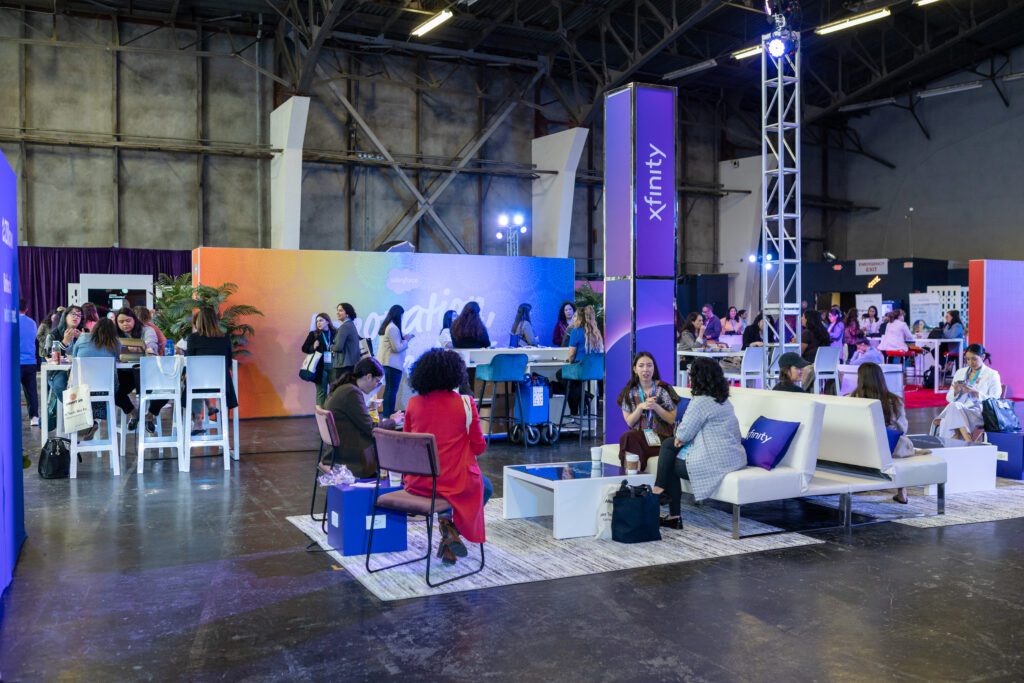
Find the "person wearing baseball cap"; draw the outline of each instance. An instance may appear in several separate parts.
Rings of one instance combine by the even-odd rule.
[[[799,354],[794,352],[787,352],[782,355],[779,360],[780,376],[779,381],[774,387],[774,391],[785,391],[799,393],[805,393],[801,385],[803,374],[803,369],[812,365]]]

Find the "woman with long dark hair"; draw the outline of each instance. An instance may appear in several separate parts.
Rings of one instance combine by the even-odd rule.
[[[532,305],[528,303],[524,303],[519,305],[513,325],[511,330],[510,341],[515,341],[515,344],[510,343],[510,347],[517,346],[537,346],[537,339],[534,333],[530,316]]]
[[[743,327],[739,318],[739,314],[738,309],[734,306],[730,306],[725,317],[721,318],[722,330],[722,334],[742,334]]]
[[[97,320],[91,332],[81,335],[74,347],[72,354],[72,358],[81,358],[96,357],[117,359],[120,352],[120,345],[117,328],[111,320],[105,318]],[[92,427],[80,432],[80,439],[89,440],[98,428],[98,420],[111,418],[106,413],[106,405],[101,403],[93,404],[94,420]],[[130,399],[121,391],[118,383],[115,394],[115,402],[118,407],[127,414],[134,412],[134,407]]]
[[[71,356],[78,340],[85,332],[83,328],[83,315],[81,307],[73,305],[65,309],[58,324],[50,331],[44,344],[46,354],[48,355],[58,352],[65,356]],[[56,397],[56,401],[62,401],[63,391],[67,389],[69,378],[68,371],[58,371],[51,374],[48,382],[50,394]],[[50,429],[56,428],[56,424],[49,424]]]
[[[123,307],[116,312],[115,319],[120,338],[143,340],[147,355],[156,355],[158,351],[157,336],[153,330],[144,326],[130,307]],[[118,405],[128,415],[128,431],[134,431],[138,423],[138,416],[130,396],[133,391],[137,391],[140,384],[139,369],[136,367],[132,369],[117,369],[117,387],[116,400]],[[147,430],[155,434],[155,420],[166,401],[151,401],[146,419]]]
[[[897,395],[889,391],[881,366],[871,361],[858,366],[857,387],[849,396],[856,398],[874,399],[881,402],[883,417],[886,428],[898,431],[901,435],[891,456],[898,458],[915,455],[914,445],[907,436],[908,422],[905,414],[903,400]],[[907,504],[906,488],[899,488],[893,499],[902,504]]]
[[[830,342],[829,334],[822,322],[821,316],[817,310],[809,309],[802,312],[802,322],[803,330],[801,338],[801,356],[810,363],[814,362],[817,350],[821,346],[828,346]]]
[[[944,339],[962,339],[964,336],[964,330],[959,310],[951,310],[946,313],[944,324],[942,326],[942,335]]]
[[[1001,397],[1002,389],[1000,374],[985,363],[987,356],[985,348],[979,344],[970,344],[964,352],[964,365],[954,373],[952,383],[947,393],[947,406],[934,422],[939,436],[973,441],[974,431],[983,425],[982,408],[984,400]]]
[[[690,375],[692,397],[675,432],[674,440],[665,440],[660,448],[655,494],[667,492],[669,499],[669,515],[661,520],[662,526],[681,530],[683,524],[680,516],[682,491],[680,478],[689,480],[694,500],[700,501],[710,497],[718,488],[727,473],[746,467],[747,462],[739,426],[733,407],[729,400],[729,387],[719,363],[707,358],[697,358],[690,368]]]
[[[862,336],[858,320],[856,308],[850,308],[847,313],[843,321],[844,325],[843,343],[847,346],[847,359],[852,358],[857,349],[857,339]]]
[[[619,462],[624,468],[626,452],[640,456],[640,470],[645,472],[648,459],[658,456],[662,442],[667,439],[671,439],[677,412],[679,397],[671,386],[661,380],[656,362],[651,352],[641,351],[634,355],[630,380],[620,393],[617,400],[629,429],[621,435],[619,443]]]
[[[464,306],[462,310],[452,325],[451,330],[452,343],[454,348],[490,348],[490,340],[487,330],[481,319],[479,303],[470,300]]]
[[[861,327],[865,335],[870,336],[876,336],[880,334],[880,329],[881,321],[879,317],[877,308],[872,304],[863,315],[862,318]]]
[[[340,444],[334,455],[334,463],[347,466],[357,478],[367,478],[376,476],[377,470],[375,459],[372,453],[374,424],[367,407],[366,397],[377,392],[383,380],[385,370],[376,359],[368,357],[358,361],[353,369],[331,384],[324,408],[333,414]],[[325,452],[320,466],[326,470],[331,462],[330,452]],[[394,425],[388,419],[380,424],[384,429]]]
[[[565,300],[560,306],[552,341],[553,346],[561,348],[567,340],[568,328],[575,314],[576,309],[574,303]]]
[[[679,340],[678,345],[681,350],[692,350],[703,345],[703,335],[704,323],[702,315],[697,312],[691,312],[687,316],[683,324]]]
[[[827,330],[829,337],[829,346],[841,347],[843,343],[845,331],[845,325],[843,321],[843,315],[840,309],[834,306],[827,312],[828,324]]]
[[[763,338],[763,331],[766,319],[762,314],[758,314],[751,325],[748,325],[744,331],[742,341],[742,350],[752,346],[757,347],[764,345]],[[777,337],[774,330],[774,319],[768,315],[767,320],[769,325],[768,332],[768,338],[769,344],[777,342]]]
[[[322,357],[318,360],[315,370],[314,381],[316,388],[316,405],[322,407],[326,400],[329,389],[329,370],[333,364],[331,346],[334,336],[334,329],[329,314],[322,312],[316,315],[314,329],[309,332],[301,347],[302,354],[322,353]]]
[[[377,351],[377,359],[384,368],[385,378],[385,386],[382,411],[382,418],[389,418],[395,411],[395,406],[405,365],[405,357],[409,342],[416,335],[412,334],[403,334],[402,327],[402,318],[404,314],[404,308],[399,305],[393,305],[389,310],[379,329],[380,342]]]
[[[453,348],[451,333],[451,327],[458,313],[453,310],[448,310],[443,314],[442,323],[442,328],[438,340],[438,344],[440,348],[449,350]]]

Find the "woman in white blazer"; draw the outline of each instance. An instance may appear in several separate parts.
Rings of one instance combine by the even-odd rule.
[[[1000,397],[1002,390],[1000,375],[997,371],[984,364],[985,350],[981,344],[972,344],[966,348],[964,356],[965,366],[958,369],[954,375],[952,384],[947,394],[948,405],[934,422],[940,437],[972,440],[974,430],[983,425],[982,409],[983,401]]]
[[[878,346],[879,351],[907,351],[908,347],[907,342],[912,342],[916,340],[904,320],[904,312],[900,309],[893,309],[890,320],[887,324]]]

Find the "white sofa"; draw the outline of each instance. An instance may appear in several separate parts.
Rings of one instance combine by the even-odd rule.
[[[750,466],[727,475],[711,498],[733,505],[733,538],[739,538],[739,523],[742,505],[775,500],[824,495],[839,495],[844,525],[851,524],[850,494],[858,492],[912,486],[938,485],[938,514],[944,513],[945,460],[934,456],[917,456],[893,460],[889,452],[880,403],[874,400],[739,388],[731,388],[730,395],[743,434],[759,416],[799,422],[801,426],[782,461],[772,471]],[[602,458],[606,463],[619,464],[616,444],[603,446]],[[648,461],[647,472],[656,472],[657,457]],[[689,388],[677,388],[679,395],[690,396]],[[689,491],[689,483],[683,480],[683,489]]]

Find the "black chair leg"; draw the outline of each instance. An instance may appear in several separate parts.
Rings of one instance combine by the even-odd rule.
[[[319,521],[315,516],[314,509],[315,511],[315,504],[318,488],[318,478],[320,473],[319,466],[322,457],[323,447],[323,440],[321,442],[315,465],[315,469],[313,481],[313,487],[310,510],[310,516],[313,521]]]
[[[326,529],[327,523],[327,514],[328,502],[326,492],[325,492],[323,508],[323,513],[321,523],[322,532],[327,533]],[[336,461],[337,449],[332,446],[332,451],[330,468],[332,471]]]

